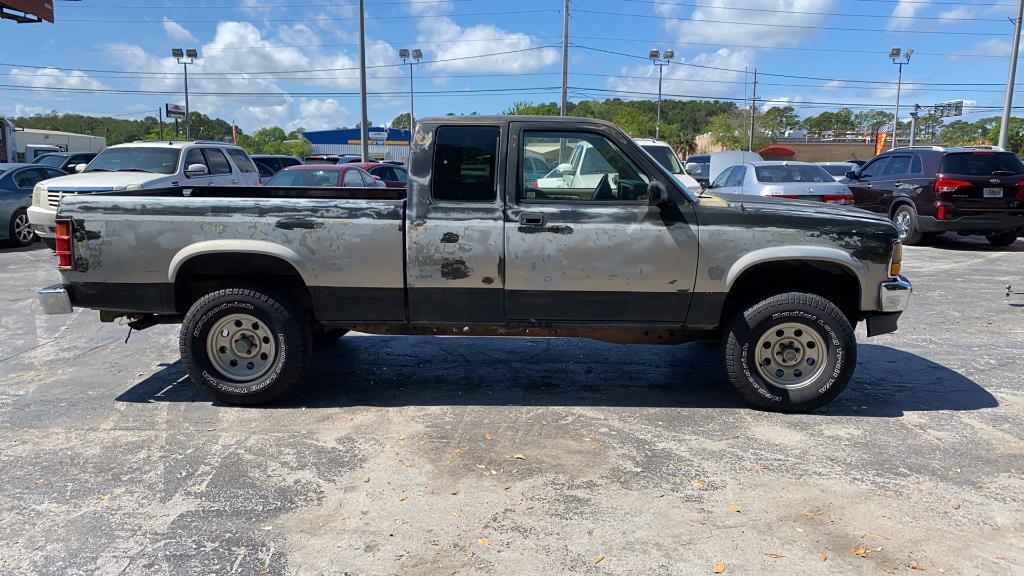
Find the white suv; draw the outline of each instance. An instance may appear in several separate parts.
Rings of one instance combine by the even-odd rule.
[[[190,142],[137,142],[112,146],[102,151],[87,165],[73,167],[78,173],[41,182],[34,187],[32,205],[28,210],[29,220],[36,234],[48,245],[53,247],[55,214],[62,196],[110,191],[126,191],[161,188],[204,186],[259,186],[259,174],[248,154],[238,146],[214,141]]]
[[[634,138],[635,142],[658,162],[663,167],[670,172],[685,186],[694,194],[699,194],[701,190],[700,184],[691,176],[686,174],[673,148],[666,142],[654,139],[646,138]]]

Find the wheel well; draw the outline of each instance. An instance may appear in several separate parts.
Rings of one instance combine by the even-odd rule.
[[[910,200],[906,199],[897,199],[892,202],[889,211],[889,216],[891,220],[894,215],[896,210],[902,205],[908,205],[916,211],[916,207],[914,205]]]
[[[278,257],[254,253],[232,253],[228,254],[205,254],[190,258],[178,270],[174,284],[176,309],[183,314],[202,296],[216,290],[232,286],[255,286],[272,290],[288,298],[291,304],[307,311],[312,311],[312,301],[308,288],[296,268],[290,263]]]
[[[735,313],[774,295],[786,292],[804,292],[818,295],[828,300],[838,307],[854,326],[860,318],[860,285],[857,275],[844,265],[826,261],[800,260],[769,262],[756,265],[744,271],[731,287],[723,307],[720,327],[726,329]]]

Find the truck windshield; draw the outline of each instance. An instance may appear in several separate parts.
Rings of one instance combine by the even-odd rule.
[[[112,171],[145,172],[165,174],[174,174],[177,170],[180,150],[174,148],[156,147],[134,147],[109,148],[100,153],[89,165],[85,172]]]
[[[46,154],[35,159],[32,163],[59,168],[64,161],[65,157],[53,154]]]
[[[811,165],[771,165],[767,166],[755,166],[755,173],[758,181],[770,183],[803,182],[833,182],[832,177],[819,166]]]
[[[641,147],[647,152],[663,167],[671,173],[676,174],[682,173],[683,170],[677,157],[671,147],[656,145],[646,145]]]

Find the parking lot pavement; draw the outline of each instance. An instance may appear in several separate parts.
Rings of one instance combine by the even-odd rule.
[[[896,334],[861,340],[857,374],[844,395],[818,414],[784,415],[755,411],[736,401],[714,349],[702,343],[671,347],[615,345],[579,340],[347,336],[317,356],[307,390],[286,405],[264,409],[220,406],[193,390],[178,359],[176,327],[162,325],[126,338],[127,328],[100,323],[95,311],[52,317],[41,316],[33,290],[57,281],[52,254],[46,249],[0,249],[0,564],[2,574],[648,574],[709,574],[721,563],[726,574],[1024,574],[1024,294],[1003,295],[1008,282],[1024,290],[1024,240],[1005,250],[954,237],[906,250],[905,273],[915,282],[915,294]]]

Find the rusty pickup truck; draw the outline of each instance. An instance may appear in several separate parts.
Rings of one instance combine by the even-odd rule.
[[[886,219],[854,208],[780,199],[692,193],[614,125],[596,120],[554,117],[469,117],[430,118],[418,122],[410,152],[408,189],[292,188],[192,188],[65,196],[59,204],[56,244],[62,283],[39,291],[46,313],[68,313],[74,307],[95,308],[106,322],[123,316],[136,330],[160,323],[181,323],[180,352],[191,379],[223,402],[254,405],[280,398],[300,385],[314,343],[350,331],[384,335],[583,337],[628,344],[676,344],[692,340],[720,341],[730,382],[745,399],[760,408],[804,412],[826,404],[844,390],[856,366],[855,325],[865,320],[869,336],[895,331],[912,289],[900,272],[902,251],[896,228]],[[555,168],[541,179],[527,166],[541,161]],[[578,167],[570,159],[586,154]]]

